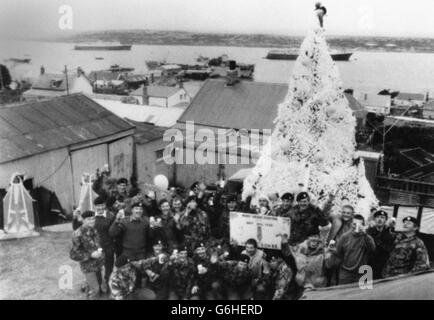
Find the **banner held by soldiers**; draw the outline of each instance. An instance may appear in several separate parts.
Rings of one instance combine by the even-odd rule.
[[[230,234],[231,240],[235,240],[240,245],[244,245],[249,238],[257,239],[258,243],[258,247],[266,249],[272,249],[281,250],[281,236],[285,234],[289,237],[290,233],[290,218],[261,215],[238,212],[230,212]]]

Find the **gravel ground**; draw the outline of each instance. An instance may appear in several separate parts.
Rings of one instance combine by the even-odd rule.
[[[69,253],[71,246],[71,241],[72,229],[70,226],[68,231],[52,232],[54,231],[40,231],[41,236],[37,237],[0,241],[0,300],[6,299],[69,300],[86,299],[85,295],[79,290],[84,281],[84,277],[80,270],[78,263],[73,261],[69,257]],[[65,274],[63,270],[68,270],[72,276],[72,287],[61,289],[58,282],[68,284],[62,280]]]

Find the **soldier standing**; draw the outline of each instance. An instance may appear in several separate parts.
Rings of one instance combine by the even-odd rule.
[[[409,216],[403,219],[403,225],[404,231],[396,237],[392,251],[384,269],[382,273],[383,277],[388,277],[427,270],[430,268],[429,258],[427,250],[423,241],[416,236],[416,232],[418,229],[417,219],[413,217]]]
[[[204,212],[198,208],[197,202],[195,197],[189,197],[187,201],[187,206],[185,210],[179,219],[178,226],[182,233],[183,233],[185,244],[191,252],[194,251],[195,247],[201,243],[206,243],[210,236],[210,227],[207,213]]]
[[[72,241],[72,248],[70,252],[70,257],[71,259],[80,263],[80,267],[86,279],[89,289],[87,294],[90,299],[95,299],[99,295],[100,289],[101,270],[104,263],[104,255],[103,250],[100,245],[100,241],[97,230],[94,228],[95,224],[95,213],[92,211],[86,211],[81,214],[81,216],[83,223],[78,229],[74,231]]]
[[[388,215],[384,210],[380,210],[375,212],[373,216],[375,222],[375,226],[370,227],[366,232],[374,239],[376,246],[376,250],[370,255],[369,260],[369,265],[372,266],[374,279],[378,279],[381,278],[381,273],[389,257],[391,251],[393,247],[395,235],[393,231],[386,224],[388,219]]]
[[[114,259],[114,240],[110,237],[109,233],[109,229],[115,218],[114,214],[107,210],[105,199],[101,197],[97,197],[94,201],[95,209],[95,224],[94,226],[98,233],[99,238],[101,247],[103,250],[105,258],[104,267],[104,280],[101,284],[101,292],[106,293],[108,289],[108,282],[110,275],[113,271]],[[74,215],[73,228],[75,229],[79,227],[82,223],[82,218],[78,215]]]
[[[117,214],[115,222],[111,226],[109,230],[110,236],[114,238],[119,237],[122,244],[122,254],[127,256],[131,260],[138,260],[146,258],[146,251],[148,242],[151,237],[151,231],[148,218],[143,216],[143,203],[139,201],[132,204],[132,212],[131,216],[124,217],[121,212]]]
[[[273,214],[274,215],[280,217],[290,218],[294,213],[294,209],[293,205],[294,199],[294,195],[290,193],[286,193],[282,195],[281,200],[281,205],[277,208]]]
[[[230,213],[231,211],[235,211],[237,208],[237,197],[233,195],[230,195],[227,199],[225,207],[224,207],[216,221],[216,226],[214,234],[217,239],[223,239],[227,241],[229,241],[230,237],[230,223],[229,225],[230,217]]]
[[[325,212],[328,210],[322,210],[315,206],[310,203],[310,198],[307,192],[302,192],[297,195],[296,199],[298,204],[294,208],[294,214],[291,220],[291,224],[290,245],[295,245],[300,243],[306,240],[309,236],[319,234],[319,226],[323,227],[328,225],[329,221],[328,217]]]

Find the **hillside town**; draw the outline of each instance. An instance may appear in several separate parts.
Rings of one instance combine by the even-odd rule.
[[[373,273],[374,285],[384,285],[384,279],[422,276],[430,272],[434,255],[434,97],[428,92],[377,88],[371,92],[342,84],[326,43],[322,20],[327,10],[319,4],[314,8],[321,24],[304,39],[298,56],[290,83],[255,81],[255,65],[234,60],[225,55],[212,58],[199,57],[194,65],[163,61],[146,61],[146,68],[140,71],[127,66],[110,65],[100,70],[85,70],[80,66],[67,66],[59,73],[46,72],[51,66],[41,65],[38,76],[16,79],[6,63],[0,65],[0,238],[1,245],[18,238],[41,239],[54,230],[68,233],[68,246],[62,253],[80,274],[80,284],[75,283],[76,295],[84,299],[197,300],[279,300],[312,299],[330,289],[360,284],[360,267],[369,266]],[[28,59],[13,64],[28,64]]]

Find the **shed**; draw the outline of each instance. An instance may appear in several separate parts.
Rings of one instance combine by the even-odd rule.
[[[105,164],[109,164],[113,177],[131,177],[133,165],[133,141],[134,126],[128,122],[120,118],[83,94],[72,94],[51,99],[17,105],[0,107],[0,175],[0,189],[7,188],[11,174],[15,172],[23,173],[25,178],[33,188],[41,186],[56,193],[62,207],[67,213],[71,213],[74,205],[78,203],[79,198],[81,177],[83,173],[93,173]]]

